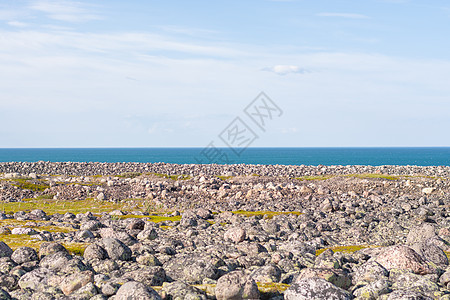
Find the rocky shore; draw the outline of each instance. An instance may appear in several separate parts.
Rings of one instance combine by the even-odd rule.
[[[450,218],[448,201],[450,193],[450,167],[384,166],[274,166],[252,165],[190,165],[123,163],[38,163],[0,163],[0,206],[0,299],[286,299],[450,299],[450,270],[447,254],[450,249]]]

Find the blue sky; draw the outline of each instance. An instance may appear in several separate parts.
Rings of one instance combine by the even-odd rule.
[[[450,146],[448,131],[450,127],[450,41],[448,34],[450,27],[450,2],[441,0],[427,1],[399,0],[329,1],[285,0],[211,1],[91,1],[12,0],[0,2],[0,121],[0,147],[142,147],[205,146],[211,141],[218,141],[218,136],[237,115],[247,122],[243,109],[263,90],[283,111],[283,115],[269,122],[265,133],[253,127],[259,137],[251,146],[294,147],[323,146]]]

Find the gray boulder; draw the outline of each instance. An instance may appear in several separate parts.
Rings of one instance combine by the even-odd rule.
[[[132,252],[129,247],[119,240],[114,238],[102,238],[104,239],[100,240],[97,244],[104,249],[107,253],[109,258],[115,260],[120,260],[127,261],[131,259],[132,253]]]
[[[260,299],[260,294],[256,282],[248,276],[242,271],[233,271],[223,276],[218,279],[215,291],[215,295],[218,300],[227,300],[250,299]]]
[[[335,286],[329,282],[321,278],[308,278],[297,282],[293,284],[286,290],[284,295],[284,299],[289,300],[321,300],[325,299],[336,300],[344,300],[353,299],[353,296],[348,292],[342,289]]]
[[[157,292],[151,288],[139,282],[130,281],[122,285],[117,292],[113,300],[161,300],[161,298]]]
[[[32,248],[28,247],[20,247],[13,252],[10,258],[18,264],[21,264],[33,261],[37,261],[38,260],[38,256],[36,251]]]
[[[184,282],[180,281],[176,281],[171,283],[164,282],[162,286],[162,294],[165,299],[178,299],[207,300],[205,292],[195,287],[191,286]]]
[[[11,257],[13,251],[7,244],[2,241],[0,241],[0,257]]]

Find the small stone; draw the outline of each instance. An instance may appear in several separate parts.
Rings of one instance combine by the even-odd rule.
[[[435,190],[436,189],[431,187],[427,187],[422,189],[422,193],[428,195],[432,194]]]
[[[32,228],[27,228],[29,227],[24,228],[18,227],[19,228],[14,228],[11,230],[11,234],[18,235],[33,235],[38,234],[38,232]]]

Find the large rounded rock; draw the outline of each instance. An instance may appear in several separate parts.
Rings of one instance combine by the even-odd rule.
[[[435,228],[432,224],[428,223],[423,223],[423,224],[416,226],[411,229],[410,230],[407,236],[407,241],[405,242],[409,245],[420,242],[432,237],[436,236]]]
[[[86,260],[91,260],[98,259],[103,260],[108,258],[108,254],[105,249],[100,246],[96,244],[90,244],[85,250],[83,256]]]
[[[132,252],[129,247],[119,240],[114,238],[104,238],[98,242],[98,245],[104,249],[107,253],[109,258],[115,260],[120,260],[127,261],[131,259],[132,253]]]
[[[412,245],[411,248],[417,252],[419,254],[426,260],[431,262],[445,269],[449,264],[448,258],[443,250],[435,244],[429,243],[426,241],[422,241],[424,242],[417,243]]]
[[[388,279],[389,273],[385,268],[375,261],[368,261],[360,266],[356,268],[356,269],[353,275],[353,283],[355,284],[362,281],[372,282],[384,279]]]
[[[435,273],[435,269],[434,271],[419,254],[412,249],[408,247],[400,245],[384,248],[380,253],[375,259],[375,261],[388,270],[395,269],[408,270],[414,273],[423,275]]]
[[[161,286],[167,277],[163,268],[158,266],[146,266],[138,269],[138,270],[127,272],[121,277],[124,278],[131,279],[134,281],[140,282],[148,286]]]
[[[350,287],[352,283],[351,277],[347,273],[342,270],[338,269],[312,268],[304,268],[300,273],[296,279],[294,283],[299,282],[305,279],[310,278],[322,278],[336,286],[341,288],[346,289]]]
[[[161,298],[156,291],[149,287],[139,282],[130,281],[122,285],[117,292],[114,299],[117,300],[161,300]]]
[[[342,300],[348,300],[353,298],[350,293],[342,289],[335,286],[329,282],[321,278],[308,278],[297,282],[293,284],[286,290],[284,295],[284,299],[289,300],[321,300],[325,299]]]
[[[32,261],[36,261],[38,260],[38,256],[36,251],[32,248],[28,247],[20,247],[13,252],[10,258],[18,264],[21,264]]]
[[[50,277],[55,275],[55,273],[45,268],[39,268],[34,270],[23,275],[20,279],[18,283],[21,289],[25,289],[38,290],[44,288],[47,284],[48,280]]]
[[[261,267],[254,270],[250,275],[251,278],[255,280],[255,282],[267,283],[278,282],[280,281],[281,275],[281,271],[277,266],[271,265],[268,265]]]
[[[237,227],[232,227],[225,232],[224,237],[225,240],[229,240],[235,243],[238,243],[244,241],[246,237],[246,232],[243,228]]]
[[[205,292],[193,286],[191,286],[181,281],[176,281],[171,283],[165,282],[163,283],[162,288],[163,298],[168,299],[185,299],[206,300],[207,298]]]
[[[63,292],[66,296],[72,293],[81,288],[89,283],[94,281],[94,276],[92,271],[85,271],[83,272],[75,273],[68,276],[63,279],[60,285],[60,287]]]
[[[44,242],[40,245],[39,252],[39,256],[41,259],[47,255],[55,253],[60,252],[68,253],[65,247],[62,245],[58,243],[54,242]]]
[[[255,281],[248,276],[242,271],[233,271],[219,278],[216,286],[215,293],[217,300],[227,300],[250,299],[260,299],[260,294],[258,288]]]
[[[69,263],[72,258],[72,256],[66,252],[57,252],[46,256],[45,257],[41,259],[40,264],[41,267],[53,270],[54,271],[59,271],[66,267]]]
[[[202,283],[203,279],[208,278],[213,279],[217,279],[219,275],[219,271],[216,265],[216,258],[214,257],[206,256],[202,257],[197,255],[181,255],[172,258],[167,262],[163,265],[165,271],[167,275],[170,280],[181,280],[186,282],[189,284],[198,284]]]
[[[125,244],[129,246],[130,246],[136,243],[136,239],[134,237],[127,233],[122,231],[117,231],[112,228],[103,228],[99,230],[100,234],[103,239],[115,239],[119,240]]]

